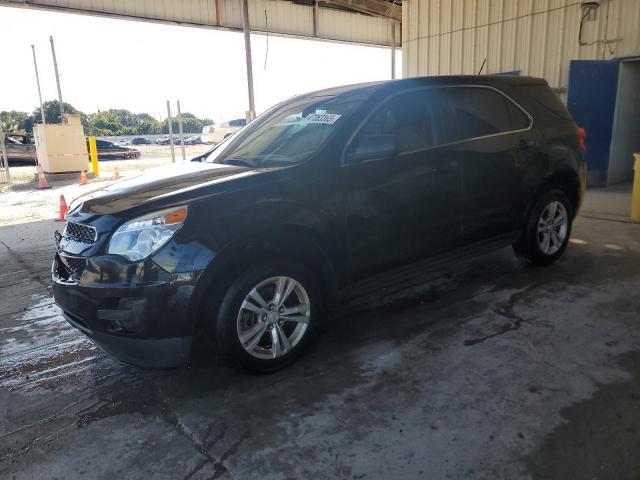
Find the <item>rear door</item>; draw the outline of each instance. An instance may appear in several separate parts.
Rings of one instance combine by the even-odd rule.
[[[352,276],[357,277],[394,267],[453,248],[460,242],[460,224],[459,211],[461,194],[460,166],[441,145],[436,126],[438,122],[437,107],[432,88],[417,88],[393,94],[374,111],[359,129],[346,149],[346,160],[352,149],[376,136],[393,136],[397,142],[397,152],[358,162],[345,161],[342,170],[345,176],[345,191],[347,202],[348,249]]]
[[[455,126],[446,132],[461,166],[462,186],[462,209],[461,218],[463,233],[463,243],[471,243],[495,237],[512,234],[520,228],[525,173],[538,152],[538,139],[531,129],[532,119],[522,108],[501,92],[489,87],[475,86],[443,87],[440,94],[444,114],[448,119],[445,124]]]

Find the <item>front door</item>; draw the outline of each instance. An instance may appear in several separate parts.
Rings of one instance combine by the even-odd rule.
[[[435,124],[437,114],[431,88],[419,88],[393,94],[368,118],[347,147],[342,171],[345,176],[345,188],[347,204],[348,249],[352,279],[407,263],[424,257],[441,253],[458,245],[460,238],[460,200],[461,196],[460,165],[447,147],[441,147]],[[385,151],[377,157],[374,147],[370,158],[350,160],[350,154],[359,148],[374,144],[376,138],[393,137],[397,148],[392,152]]]

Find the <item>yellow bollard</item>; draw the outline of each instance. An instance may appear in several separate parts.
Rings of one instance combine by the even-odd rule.
[[[99,177],[99,173],[98,156],[96,141],[95,137],[91,136],[89,139],[89,146],[91,162],[91,169],[95,176],[95,177]]]
[[[631,219],[636,221],[640,221],[640,153],[634,153],[635,160],[634,169],[635,170],[633,186],[632,195],[631,215]]]

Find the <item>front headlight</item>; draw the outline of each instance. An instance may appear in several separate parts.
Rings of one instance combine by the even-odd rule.
[[[151,213],[127,222],[118,228],[109,241],[108,254],[119,254],[132,261],[138,261],[148,256],[157,250],[169,240],[182,226],[187,216],[187,206],[182,206]]]

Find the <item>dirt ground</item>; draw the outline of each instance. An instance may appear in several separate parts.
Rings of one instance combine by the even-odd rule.
[[[138,145],[132,147],[141,150],[143,160],[144,158],[170,158],[171,154],[170,147],[163,145]],[[201,145],[185,145],[185,155],[187,159],[189,159],[206,152],[214,146],[212,145],[207,145],[203,144]],[[180,146],[174,146],[176,159],[182,159],[182,151]]]
[[[142,170],[165,164],[171,162],[171,150],[169,146],[157,145],[140,145],[133,147],[141,151],[141,158],[134,160],[103,160],[99,162],[100,172],[111,176],[117,166],[120,171],[135,170]],[[36,166],[12,166],[10,169],[12,179],[15,184],[32,183],[36,170]],[[185,145],[185,158],[189,160],[194,157],[204,153],[213,147],[213,145]],[[176,161],[182,161],[182,148],[177,146],[173,148]],[[0,186],[0,191],[6,190],[6,186]],[[55,175],[51,175],[51,179],[55,179]]]
[[[139,148],[142,152],[142,158],[134,160],[121,160],[103,161],[99,162],[100,174],[99,178],[90,178],[87,185],[79,185],[79,174],[77,179],[72,176],[64,175],[64,180],[59,180],[55,174],[45,175],[51,188],[43,190],[37,190],[36,171],[36,166],[18,166],[10,168],[12,187],[0,185],[0,226],[57,218],[59,211],[59,196],[63,194],[68,205],[78,196],[114,181],[114,171],[117,166],[122,178],[143,174],[144,170],[172,163],[170,147],[154,145],[143,145]],[[211,145],[184,146],[187,160],[210,150]],[[181,149],[175,147],[176,161],[182,161]]]

